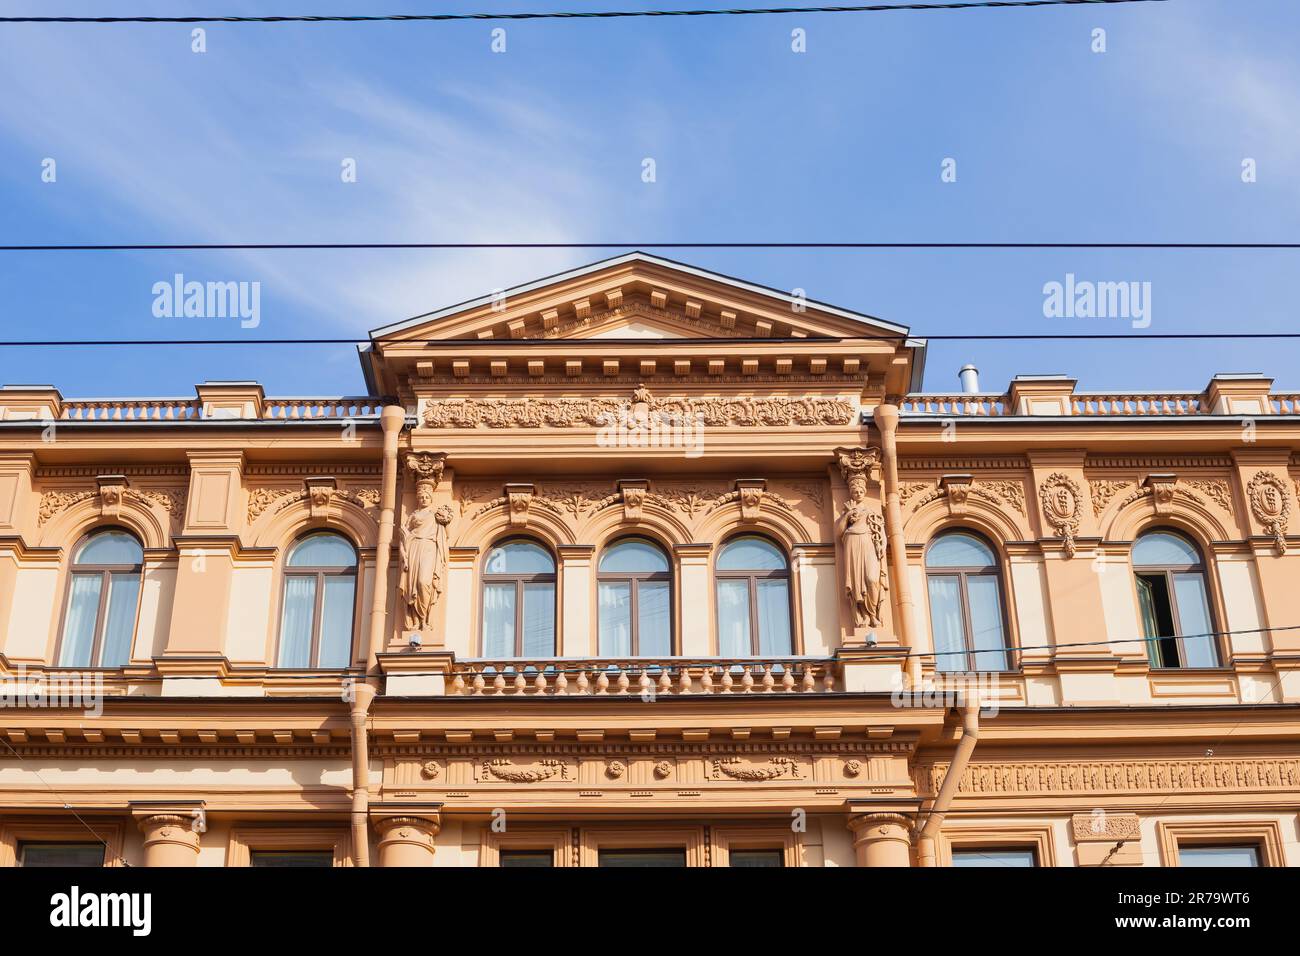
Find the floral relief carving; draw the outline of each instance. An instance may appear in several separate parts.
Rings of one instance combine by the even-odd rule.
[[[1112,498],[1120,491],[1132,484],[1129,480],[1117,480],[1100,479],[1089,481],[1089,486],[1094,516],[1100,516],[1105,510]]]
[[[1172,761],[1087,761],[1013,764],[980,764],[967,767],[960,780],[958,793],[1129,792],[1136,791],[1167,792],[1171,790],[1293,790],[1300,785],[1300,759],[1215,759]],[[936,764],[920,770],[919,784],[931,794],[938,793],[947,769],[946,764]]]
[[[426,428],[564,428],[607,426],[617,424],[620,413],[626,415],[628,403],[620,400],[599,398],[583,399],[557,398],[553,399],[476,399],[428,400],[421,420]],[[773,398],[650,399],[649,411],[673,416],[675,420],[700,422],[710,426],[797,426],[844,425],[852,423],[857,410],[850,402],[836,399],[806,397],[801,399]]]
[[[607,764],[606,775],[612,779],[619,779],[625,776],[627,772],[627,765],[623,761],[617,760],[612,760]]]
[[[862,768],[861,760],[851,759],[844,762],[844,773],[846,777],[855,778],[861,774]]]
[[[610,485],[591,482],[584,482],[562,485],[541,485],[538,492],[539,496],[555,505],[560,511],[568,513],[576,519],[580,519],[594,508],[610,494]]]
[[[668,485],[657,488],[651,499],[691,518],[701,511],[715,507],[725,495],[725,486],[719,485],[714,486],[694,484],[695,485]]]
[[[183,519],[188,492],[183,489],[139,489],[127,488],[119,484],[111,484],[94,490],[59,490],[42,492],[38,507],[38,526],[42,526],[57,514],[82,501],[99,496],[105,507],[111,509],[119,507],[124,500],[132,500],[147,506],[156,506],[166,511],[171,519],[178,521]]]
[[[802,779],[796,759],[791,757],[773,757],[763,763],[744,762],[739,756],[729,758],[716,758],[710,761],[710,779],[716,780],[726,778],[745,781],[763,781],[781,778]]]
[[[1232,512],[1231,490],[1228,482],[1223,479],[1194,479],[1186,482],[1189,486],[1200,492],[1226,512]]]
[[[906,508],[910,499],[927,489],[938,491],[937,485],[932,482],[905,482],[900,485],[898,494],[899,496],[900,507]]]
[[[253,522],[279,501],[287,496],[299,494],[299,489],[288,487],[263,487],[252,490],[249,495],[247,511],[247,516],[249,523]]]
[[[1025,515],[1025,490],[1022,482],[1014,480],[1003,480],[987,481],[981,480],[976,483],[974,491],[977,495],[1006,503],[1013,507],[1020,515]]]
[[[41,496],[38,512],[38,525],[43,525],[55,515],[79,502],[90,498],[95,495],[96,491],[83,490],[81,491],[46,491]]]
[[[1057,535],[1063,539],[1066,555],[1072,558],[1077,550],[1075,538],[1078,531],[1082,502],[1082,492],[1077,482],[1068,475],[1057,472],[1049,475],[1040,485],[1040,503],[1044,519]]]
[[[427,760],[422,763],[420,770],[421,776],[425,779],[434,779],[439,776],[441,769],[437,761],[433,760]]]
[[[1286,547],[1285,539],[1291,507],[1290,495],[1286,483],[1273,472],[1258,471],[1248,484],[1247,493],[1253,515],[1258,523],[1274,538],[1275,548],[1279,554],[1285,553]]]
[[[666,760],[660,760],[655,764],[653,769],[654,775],[657,779],[665,779],[672,774],[672,764]]]

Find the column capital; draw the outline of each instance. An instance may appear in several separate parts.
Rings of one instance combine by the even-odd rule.
[[[847,825],[853,833],[853,842],[859,866],[876,867],[906,867],[911,865],[911,838],[914,828],[911,816],[893,812],[867,812],[850,815]]]
[[[144,835],[145,865],[149,867],[189,867],[197,864],[201,833],[205,829],[203,813],[205,804],[202,800],[179,802],[139,802],[130,804],[131,814]]]
[[[380,837],[379,845],[380,865],[386,867],[431,866],[435,850],[435,839],[441,828],[441,804],[371,804],[370,811],[372,822]]]

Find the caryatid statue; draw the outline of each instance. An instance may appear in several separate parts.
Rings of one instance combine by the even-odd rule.
[[[448,570],[448,527],[453,518],[453,511],[447,506],[433,507],[434,493],[441,475],[443,462],[440,456],[413,456],[408,457],[407,465],[418,477],[416,495],[418,508],[408,516],[401,526],[399,541],[402,573],[399,586],[405,606],[405,623],[407,628],[420,633],[429,632],[433,610],[445,589]]]
[[[836,532],[843,545],[844,590],[854,611],[856,627],[882,627],[881,613],[888,582],[885,558],[886,542],[883,518],[867,499],[869,471],[877,465],[879,453],[877,449],[838,449],[837,454],[841,471],[848,485],[850,499],[836,522]]]

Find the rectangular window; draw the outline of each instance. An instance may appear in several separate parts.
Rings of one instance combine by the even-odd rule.
[[[1255,845],[1213,845],[1195,846],[1179,845],[1178,850],[1179,865],[1185,867],[1261,867],[1259,846]]]
[[[281,867],[286,868],[307,867],[312,868],[334,866],[334,852],[329,850],[286,851],[276,850],[252,850],[250,854],[250,865],[254,867]]]
[[[554,866],[554,851],[550,849],[506,849],[499,852],[499,866],[517,868],[549,868]]]
[[[599,849],[598,862],[599,867],[686,867],[686,851],[681,848],[663,848],[609,849]]]
[[[484,655],[491,658],[515,656],[516,590],[514,583],[491,583],[484,586]]]
[[[964,849],[954,846],[951,853],[953,867],[1037,867],[1036,852],[1031,848],[1005,848],[985,847]]]
[[[316,576],[290,575],[285,577],[284,602],[282,612],[279,665],[283,668],[310,668],[312,634],[316,595]]]
[[[21,843],[19,849],[20,867],[103,867],[105,858],[105,848],[103,844],[95,843],[84,844],[74,843]]]
[[[779,848],[771,849],[731,849],[728,855],[730,867],[784,867],[784,850]]]
[[[102,573],[73,574],[62,639],[59,666],[68,667],[90,667],[103,579]]]

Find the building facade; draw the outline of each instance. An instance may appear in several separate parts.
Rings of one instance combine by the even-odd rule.
[[[254,382],[207,382],[185,399],[66,400],[53,386],[5,386],[0,399],[0,864],[570,866],[1286,865],[1300,863],[1300,529],[1291,526],[1300,463],[1300,396],[1275,394],[1263,375],[1220,375],[1196,393],[1084,394],[1065,376],[1018,376],[1005,392],[921,393],[926,344],[896,325],[636,252],[375,331],[360,354],[370,397],[272,399]]]

